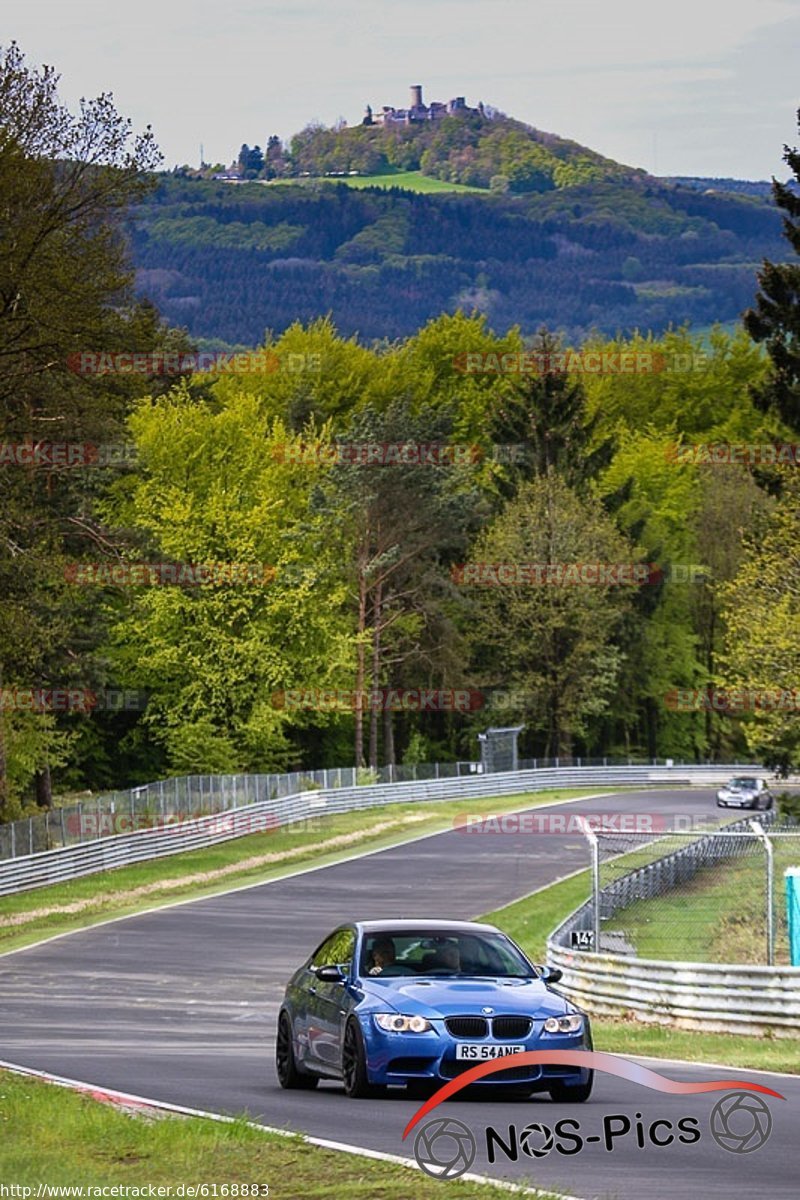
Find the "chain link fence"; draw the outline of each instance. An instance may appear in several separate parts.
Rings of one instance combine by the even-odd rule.
[[[398,782],[445,778],[468,774],[479,764],[456,763],[382,767],[378,770],[347,768],[336,768],[279,774],[197,775],[174,777],[133,788],[105,793],[78,803],[57,808],[0,826],[0,861],[67,846],[118,833],[126,833],[200,817],[212,816],[264,801],[275,800],[307,791],[347,788],[384,782]]]
[[[593,830],[586,834],[592,846],[592,899],[558,930],[560,943],[578,949],[663,961],[732,964],[791,965],[784,877],[786,868],[800,866],[800,825],[777,822],[774,812],[760,813],[717,829],[670,830],[654,838],[652,833]]]
[[[343,767],[280,774],[198,775],[174,777],[137,787],[100,794],[76,804],[56,808],[0,826],[0,862],[116,834],[133,832],[199,817],[212,816],[268,800],[276,800],[306,791],[335,789],[387,783],[419,782],[482,774],[482,763],[470,761],[392,765],[375,769]],[[579,767],[646,766],[672,768],[700,765],[653,759],[560,757],[522,760],[517,764],[520,770]]]

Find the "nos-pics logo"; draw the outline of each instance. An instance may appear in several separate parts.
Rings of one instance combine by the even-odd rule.
[[[701,1141],[698,1118],[682,1117],[676,1121],[661,1119],[648,1123],[641,1121],[641,1114],[637,1112],[635,1124],[625,1114],[609,1114],[602,1118],[602,1134],[582,1134],[579,1121],[571,1118],[559,1120],[552,1126],[538,1122],[529,1124],[519,1130],[513,1123],[501,1132],[488,1125],[484,1130],[488,1160],[491,1165],[499,1160],[518,1161],[521,1153],[533,1159],[546,1158],[552,1151],[565,1156],[575,1155],[590,1143],[600,1143],[609,1153],[615,1149],[618,1141],[632,1135],[640,1149],[650,1146],[660,1148],[679,1143],[690,1145]],[[712,1109],[709,1119],[710,1133],[719,1147],[734,1154],[747,1154],[758,1150],[767,1142],[772,1129],[772,1117],[767,1105],[760,1097],[738,1090],[725,1095]],[[427,1122],[419,1129],[414,1142],[414,1156],[419,1167],[427,1174],[438,1179],[451,1179],[461,1176],[472,1166],[478,1151],[474,1133],[462,1122],[452,1118],[440,1117]]]
[[[563,1051],[559,1053],[574,1066],[601,1071],[624,1078],[665,1094],[682,1095],[726,1091],[710,1111],[708,1127],[715,1144],[731,1154],[750,1154],[764,1147],[772,1132],[772,1116],[762,1094],[786,1099],[772,1088],[742,1080],[727,1080],[681,1083],[621,1057],[597,1051]],[[625,1114],[605,1114],[600,1129],[584,1132],[579,1122],[571,1117],[556,1121],[553,1126],[536,1122],[519,1129],[513,1123],[501,1132],[489,1126],[484,1129],[486,1157],[491,1164],[500,1156],[516,1162],[521,1154],[537,1160],[552,1154],[575,1155],[593,1143],[610,1153],[622,1140],[641,1149],[695,1144],[701,1140],[700,1122],[695,1116],[647,1121],[637,1111],[635,1122]],[[475,1135],[462,1121],[440,1115],[420,1125],[421,1120],[445,1100],[471,1084],[503,1068],[502,1061],[479,1064],[441,1087],[414,1115],[405,1128],[403,1139],[418,1125],[413,1154],[420,1169],[437,1179],[453,1179],[467,1172],[475,1160],[478,1147]],[[552,1056],[552,1052],[528,1051],[517,1056],[515,1062],[533,1067]]]

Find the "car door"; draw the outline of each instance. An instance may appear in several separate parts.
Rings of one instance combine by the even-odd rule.
[[[315,953],[309,965],[310,971],[306,1029],[308,1061],[319,1068],[338,1074],[341,1062],[341,1047],[344,1023],[350,1009],[350,995],[345,982],[319,979],[313,972],[321,966],[339,966],[345,975],[351,975],[356,939],[354,930],[349,926],[336,931]]]

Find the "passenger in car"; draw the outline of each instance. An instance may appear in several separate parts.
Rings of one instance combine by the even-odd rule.
[[[461,969],[460,951],[458,945],[454,942],[449,941],[442,944],[436,952],[435,958],[431,965],[434,970],[439,970],[443,969],[452,973],[458,973]]]

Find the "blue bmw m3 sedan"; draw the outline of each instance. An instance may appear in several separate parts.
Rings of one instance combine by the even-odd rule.
[[[510,1063],[476,1085],[486,1088],[511,1085],[527,1094],[545,1090],[555,1100],[585,1102],[592,1090],[592,1072],[561,1064],[513,1066],[514,1055],[531,1050],[590,1050],[592,1046],[589,1018],[552,988],[562,973],[532,964],[511,939],[491,925],[468,922],[419,920],[353,922],[335,929],[290,979],[278,1016],[276,1059],[278,1079],[283,1088],[310,1089],[322,1079],[341,1080],[348,1097],[379,1096],[389,1085],[404,1085],[415,1095],[427,1094],[479,1063],[502,1058]]]

